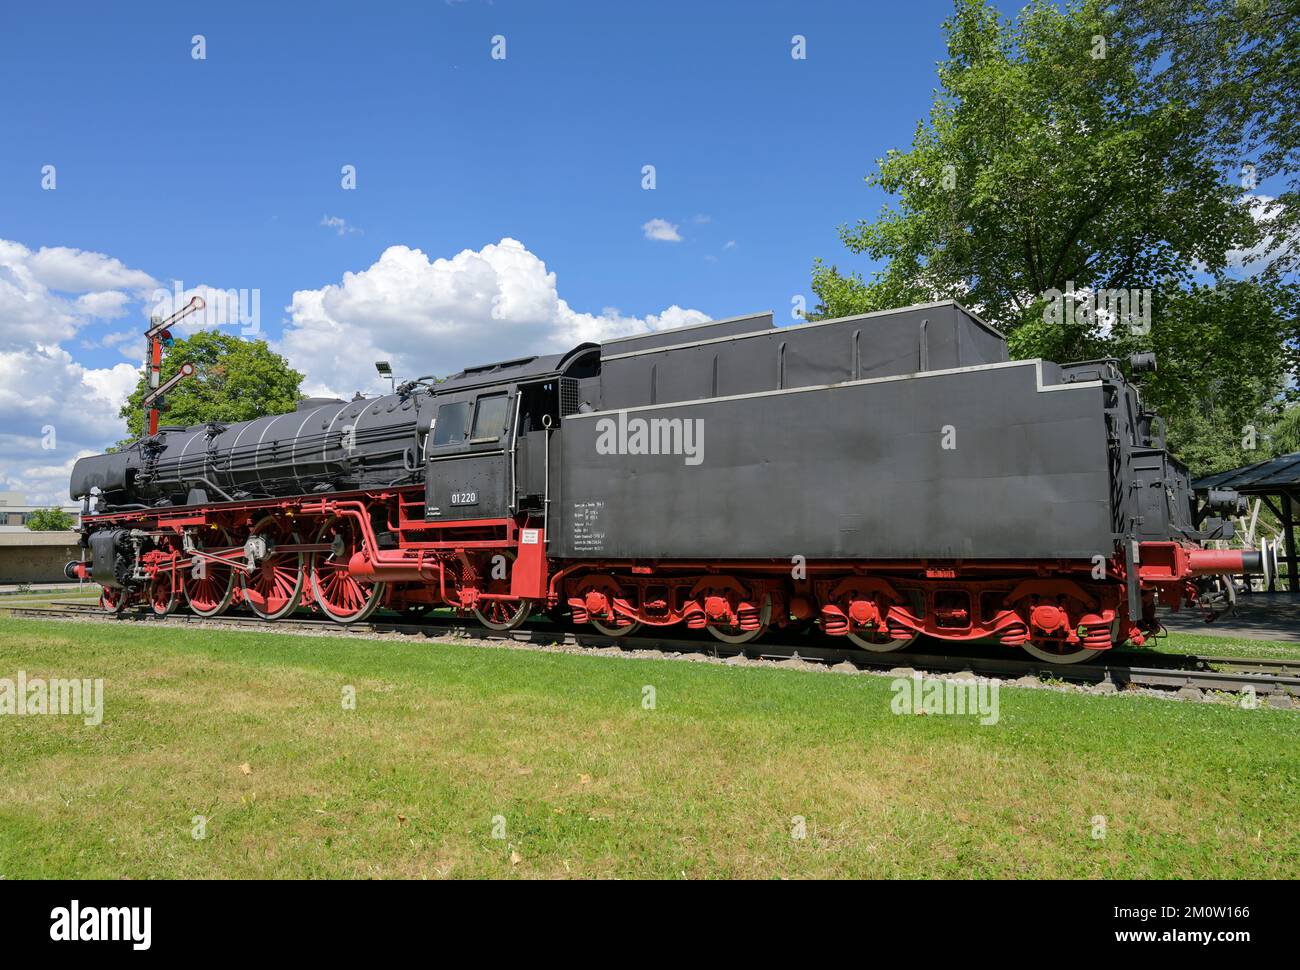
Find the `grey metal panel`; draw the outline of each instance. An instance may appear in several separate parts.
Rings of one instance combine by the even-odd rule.
[[[1040,390],[1036,361],[920,377],[844,384],[814,389],[640,409],[624,417],[702,420],[703,462],[690,466],[681,455],[600,455],[596,443],[610,412],[567,419],[563,426],[564,454],[560,469],[561,523],[551,553],[578,558],[788,559],[796,555],[815,558],[918,559],[1088,558],[1111,550],[1109,482],[1101,387],[1083,384]],[[955,430],[956,449],[941,447],[946,424]]]
[[[798,387],[1002,362],[1008,360],[1003,337],[954,302],[937,304],[696,341],[667,347],[638,348],[602,357],[602,407],[606,409]]]
[[[704,340],[772,329],[774,325],[772,311],[766,311],[649,333],[632,335],[605,341],[601,344],[602,356],[659,348],[690,341]]]

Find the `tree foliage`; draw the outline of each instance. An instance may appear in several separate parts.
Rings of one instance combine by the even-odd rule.
[[[195,374],[184,380],[166,396],[167,409],[160,418],[161,424],[190,425],[211,421],[234,422],[293,410],[299,399],[303,375],[291,368],[283,357],[270,350],[265,340],[248,341],[235,335],[204,329],[185,339],[179,339],[164,353],[161,375],[163,381],[175,374],[186,361],[195,365]],[[143,432],[145,421],[142,400],[148,389],[147,372],[142,372],[139,382],[120,412],[133,439]]]
[[[58,507],[51,507],[35,510],[27,519],[26,526],[29,530],[38,532],[51,531],[64,531],[72,528],[75,522],[74,516]]]
[[[982,0],[959,0],[944,26],[948,45],[929,117],[917,125],[909,151],[889,151],[866,180],[895,198],[874,218],[839,227],[845,247],[880,267],[868,277],[816,261],[813,275],[818,317],[834,317],[946,298],[961,300],[1007,334],[1011,355],[1069,361],[1155,348],[1162,368],[1146,382],[1146,395],[1169,417],[1170,439],[1199,472],[1260,459],[1237,448],[1247,426],[1270,427],[1298,368],[1297,291],[1277,279],[1232,280],[1227,274],[1234,254],[1258,245],[1264,236],[1251,213],[1249,193],[1226,173],[1205,110],[1187,99],[1160,95],[1144,46],[1119,41],[1121,12],[1096,0],[1079,0],[1064,9],[1036,0],[1009,21]],[[1150,294],[1150,327],[1133,332],[1105,314],[1053,316],[1045,312],[1056,294],[1072,289],[1085,294],[1103,291]]]
[[[1273,244],[1254,254],[1265,274],[1277,278],[1300,269],[1300,0],[1118,0],[1116,21],[1121,42],[1132,45],[1143,68],[1148,100],[1186,103],[1203,121],[1203,141],[1229,171],[1237,174],[1248,191],[1267,179],[1279,177],[1285,187],[1263,211],[1267,218],[1262,228]]]

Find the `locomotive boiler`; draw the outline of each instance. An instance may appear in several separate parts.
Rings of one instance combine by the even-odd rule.
[[[1163,427],[1117,359],[1060,365],[1044,360],[1009,360],[1003,335],[958,304],[951,301],[777,328],[769,313],[739,317],[474,367],[439,382],[419,377],[376,399],[304,399],[295,412],[244,422],[161,428],[119,452],[80,459],[73,468],[70,495],[96,504],[82,522],[84,557],[68,573],[102,584],[105,609],[189,610],[206,617],[241,608],[271,621],[305,609],[348,624],[384,609],[412,617],[443,606],[472,614],[490,629],[512,629],[542,611],[617,638],[648,626],[703,629],[727,643],[746,643],[773,629],[813,627],[872,651],[898,651],[924,635],[951,640],[995,640],[1053,662],[1085,661],[1120,643],[1140,644],[1159,630],[1157,606],[1200,609],[1210,619],[1232,606],[1233,586],[1223,575],[1267,569],[1259,552],[1204,548],[1209,540],[1230,538],[1235,495],[1194,495],[1187,470],[1164,447]]]

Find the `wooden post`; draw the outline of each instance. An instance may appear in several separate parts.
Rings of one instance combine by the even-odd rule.
[[[1281,506],[1284,534],[1284,541],[1289,574],[1288,585],[1291,592],[1300,592],[1300,562],[1297,558],[1294,515],[1292,497],[1284,491],[1281,496]]]

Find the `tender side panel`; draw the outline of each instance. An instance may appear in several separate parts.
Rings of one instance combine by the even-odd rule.
[[[1038,367],[1033,361],[927,376],[570,417],[564,423],[559,475],[552,555],[576,558],[825,558],[916,559],[1087,558],[1112,552],[1108,470],[1101,387],[1081,384],[1038,390]],[[681,422],[644,428],[661,439],[678,427],[681,454],[634,454],[638,421]]]

